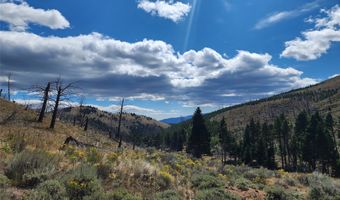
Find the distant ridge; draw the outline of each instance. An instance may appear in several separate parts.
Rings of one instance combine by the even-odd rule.
[[[192,118],[192,115],[188,115],[190,116],[184,116],[172,118],[169,118],[161,120],[159,121],[161,122],[169,124],[177,124],[185,121]]]

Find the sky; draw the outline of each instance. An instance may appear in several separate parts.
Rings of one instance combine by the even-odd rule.
[[[115,0],[0,0],[0,87],[6,92],[7,74],[12,73],[13,98],[20,103],[40,105],[39,96],[26,90],[33,85],[43,85],[58,78],[62,79],[64,83],[76,82],[79,89],[78,93],[85,97],[85,104],[95,106],[108,112],[117,112],[121,99],[125,97],[125,111],[149,116],[159,120],[165,118],[191,115],[199,105],[205,113],[225,107],[276,94],[281,92],[314,84],[339,74],[340,68],[340,0],[279,0],[273,1],[263,0]],[[71,104],[78,105],[76,96]]]

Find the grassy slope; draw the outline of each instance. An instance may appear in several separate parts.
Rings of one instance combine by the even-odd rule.
[[[92,129],[94,131],[98,131],[106,134],[113,126],[113,131],[117,131],[118,124],[119,114],[113,114],[108,112],[102,111],[98,109],[93,107],[86,106],[81,108],[82,113],[86,113],[86,115],[89,119],[89,129]],[[131,113],[123,113],[122,118],[122,124],[121,131],[126,134],[131,133],[131,127],[137,127],[141,130],[145,130],[145,132],[151,132],[155,133],[159,132],[163,129],[168,127],[169,125],[158,121],[153,119],[149,117],[138,115]],[[74,117],[79,116],[79,107],[75,107],[73,108],[66,108],[61,110],[61,118],[65,121],[73,122]]]
[[[88,160],[86,154],[87,150],[82,148],[78,149],[71,155],[60,148],[67,136],[72,136],[84,142],[95,145],[99,160],[91,164],[95,165],[104,164],[109,165],[112,169],[107,177],[102,181],[102,185],[105,191],[111,191],[118,187],[122,187],[128,190],[132,194],[148,199],[154,199],[157,192],[161,192],[168,189],[172,190],[180,194],[182,199],[194,199],[195,195],[207,188],[209,184],[203,188],[197,188],[193,179],[201,174],[209,175],[214,177],[213,182],[217,181],[222,183],[219,187],[223,190],[236,195],[245,199],[264,199],[267,189],[274,185],[282,187],[286,192],[291,193],[298,194],[302,199],[306,198],[308,193],[312,187],[311,183],[306,184],[302,180],[308,178],[312,180],[316,179],[315,184],[323,185],[323,178],[331,183],[332,187],[340,187],[340,181],[319,175],[310,175],[295,173],[288,173],[281,171],[272,171],[264,169],[254,169],[244,166],[226,166],[222,167],[218,158],[211,157],[207,157],[197,160],[193,160],[184,153],[171,153],[154,150],[140,149],[133,151],[129,145],[125,145],[125,149],[122,151],[116,149],[117,144],[106,137],[102,135],[90,134],[86,133],[79,128],[65,123],[58,122],[55,130],[48,129],[48,118],[41,124],[34,122],[35,116],[34,111],[26,110],[21,106],[6,101],[0,100],[0,123],[14,112],[18,113],[4,124],[0,124],[0,175],[3,174],[5,168],[11,160],[15,153],[6,147],[14,145],[20,138],[24,139],[28,149],[42,149],[61,157],[61,162],[57,167],[58,171],[55,177],[61,177],[67,171]],[[13,195],[14,199],[21,199],[32,190],[28,189],[17,188],[13,185],[6,188],[5,191]],[[209,182],[208,180],[202,179],[199,183]],[[112,161],[111,157],[115,157],[115,161]]]

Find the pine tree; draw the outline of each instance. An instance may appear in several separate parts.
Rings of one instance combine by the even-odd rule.
[[[200,108],[198,107],[195,112],[193,118],[193,124],[191,134],[189,138],[187,152],[191,153],[194,157],[200,158],[203,154],[210,154],[210,134],[207,129],[205,125],[204,121]]]
[[[294,134],[292,138],[291,149],[292,149],[293,169],[297,170],[301,167],[302,163],[301,164],[302,158],[303,146],[305,142],[305,138],[307,133],[308,121],[307,113],[304,111],[302,111],[297,117],[296,122],[295,120]],[[301,162],[298,164],[299,160]]]
[[[251,134],[250,127],[248,124],[245,129],[244,134],[242,148],[242,159],[246,165],[251,163],[253,159],[252,148],[252,139]]]
[[[338,166],[337,164],[339,157],[339,155],[336,142],[334,127],[334,123],[332,115],[328,113],[325,120],[324,133],[324,138],[323,136],[325,148],[322,152],[323,153],[321,158],[326,166],[324,166],[324,170],[326,170],[327,166],[330,166],[333,170],[329,173],[336,175],[336,171]]]
[[[312,171],[316,169],[317,158],[318,158],[316,147],[317,147],[317,142],[316,144],[318,134],[323,131],[321,126],[322,120],[322,119],[317,111],[316,113],[312,115],[307,131],[306,138],[303,147],[303,160],[308,163],[309,167],[309,170]]]
[[[265,122],[262,129],[264,135],[266,136],[267,144],[267,154],[266,167],[273,170],[274,169],[276,169],[275,154],[275,147],[273,134],[271,130],[273,130],[273,126],[271,125],[270,124],[269,128]]]
[[[220,124],[219,133],[220,144],[222,153],[222,163],[225,163],[228,156],[235,156],[237,152],[237,148],[235,139],[231,134],[229,131],[226,123],[224,117],[223,117]]]

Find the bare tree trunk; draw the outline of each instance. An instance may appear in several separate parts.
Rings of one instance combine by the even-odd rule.
[[[50,124],[50,128],[53,129],[54,129],[55,125],[55,123],[57,115],[59,103],[61,95],[62,89],[60,85],[58,88],[56,100],[53,112],[52,119]]]
[[[119,143],[118,147],[119,149],[122,145],[122,135],[120,134],[121,126],[122,113],[124,104],[124,97],[122,100],[120,112],[119,119],[119,121],[117,135],[119,138]]]
[[[2,93],[3,89],[0,89],[0,99],[2,97]]]
[[[38,122],[42,122],[44,117],[47,104],[49,97],[50,86],[50,82],[49,81],[45,89],[44,94],[44,98],[42,107],[39,115]]]
[[[10,86],[11,76],[11,72],[8,76],[8,83],[7,84],[8,88],[8,92],[7,97],[8,95],[8,101],[11,101],[11,94],[10,90],[11,84]]]
[[[89,120],[87,116],[84,128],[84,131],[87,131],[88,127],[88,122]]]

